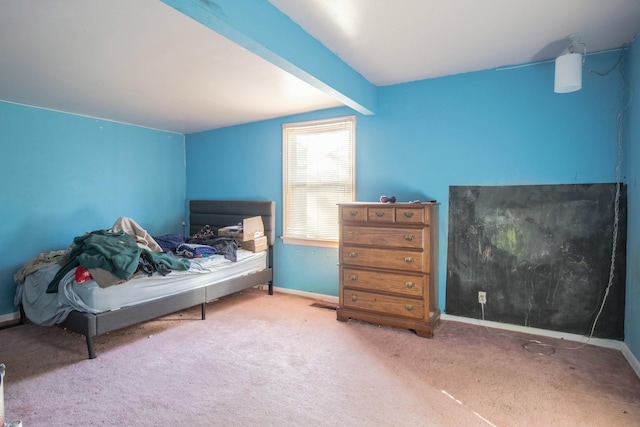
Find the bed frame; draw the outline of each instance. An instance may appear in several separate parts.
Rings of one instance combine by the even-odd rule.
[[[96,358],[93,337],[160,317],[201,304],[201,318],[205,320],[205,307],[206,303],[227,295],[261,284],[268,284],[268,295],[273,295],[273,248],[275,240],[275,202],[269,201],[203,200],[191,200],[190,205],[190,235],[197,233],[203,226],[208,225],[216,229],[222,227],[236,224],[244,218],[261,215],[268,242],[268,267],[264,270],[247,275],[227,280],[152,301],[107,312],[96,314],[76,311],[72,311],[64,322],[57,325],[85,336],[89,358]],[[21,322],[24,322],[24,313],[21,309]]]

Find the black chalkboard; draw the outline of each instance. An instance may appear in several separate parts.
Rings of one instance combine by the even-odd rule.
[[[609,282],[612,256],[614,225],[617,216],[618,231],[614,262],[614,274],[605,305],[596,325],[594,336],[622,340],[624,336],[624,311],[626,256],[626,185],[610,184],[594,184],[474,187],[450,186],[446,304],[446,314],[480,318],[481,308],[478,302],[478,291],[486,291],[485,320],[585,335],[589,335]],[[619,208],[615,209],[616,194],[618,192]]]

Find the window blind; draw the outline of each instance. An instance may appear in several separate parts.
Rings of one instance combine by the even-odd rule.
[[[355,188],[355,115],[336,119],[283,125],[283,240],[304,240],[334,242],[338,242],[338,203],[353,201]]]

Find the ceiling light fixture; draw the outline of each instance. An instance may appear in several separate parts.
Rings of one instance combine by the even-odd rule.
[[[584,43],[580,43],[579,39],[568,37],[569,45],[562,55],[556,58],[555,63],[554,93],[567,93],[580,90],[582,86],[582,69],[584,57],[586,50]],[[582,45],[583,49],[583,53],[575,52],[578,45]]]

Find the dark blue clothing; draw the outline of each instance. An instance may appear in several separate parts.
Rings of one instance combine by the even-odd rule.
[[[177,234],[165,234],[167,235],[157,236],[159,237],[153,236],[153,238],[158,244],[164,252],[175,252],[179,245],[185,242],[184,236]]]

